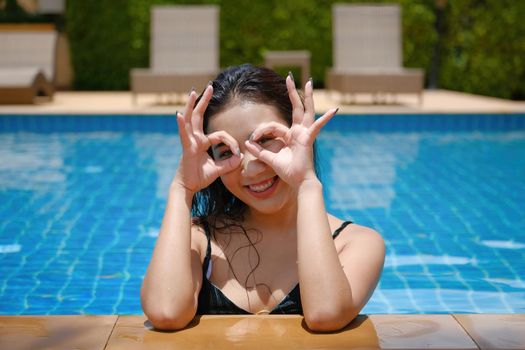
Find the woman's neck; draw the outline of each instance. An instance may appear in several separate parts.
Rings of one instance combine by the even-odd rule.
[[[295,232],[297,223],[297,205],[295,204],[285,206],[283,209],[271,214],[262,213],[249,209],[245,218],[245,223],[264,232]]]

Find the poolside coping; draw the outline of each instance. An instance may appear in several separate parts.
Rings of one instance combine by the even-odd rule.
[[[209,315],[197,317],[186,329],[175,332],[161,332],[153,330],[144,316],[0,316],[0,349],[102,349],[106,350],[165,349],[225,349],[238,348],[261,349],[451,349],[525,349],[525,314],[483,314],[393,315],[361,315],[344,329],[334,333],[312,333],[305,326],[303,318],[297,315],[268,316],[217,316]]]
[[[388,102],[374,103],[369,95],[356,96],[352,103],[348,102],[338,93],[320,89],[315,89],[314,94],[316,113],[321,114],[332,108],[339,107],[339,114],[396,114],[441,113],[521,113],[525,112],[525,101],[514,101],[447,90],[424,90],[423,95],[423,103],[418,103],[417,95],[411,94],[399,94],[395,97],[389,97]],[[45,101],[31,105],[0,105],[0,114],[55,114],[59,113],[68,114],[166,114],[173,115],[176,110],[183,110],[187,95],[179,96],[175,99],[169,96],[160,96],[153,94],[143,94],[136,105],[132,103],[132,95],[130,91],[102,92],[70,91],[57,91],[52,102]]]

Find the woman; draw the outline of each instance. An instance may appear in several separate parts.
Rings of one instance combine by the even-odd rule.
[[[210,83],[199,98],[192,89],[183,114],[176,114],[183,151],[179,167],[170,187],[166,211],[150,265],[145,276],[141,292],[142,309],[157,329],[182,329],[198,314],[229,314],[290,313],[303,314],[308,328],[317,331],[331,331],[341,329],[357,316],[371,295],[379,279],[384,260],[384,243],[380,235],[371,229],[338,219],[326,212],[321,184],[315,172],[313,145],[319,130],[337,113],[334,108],[315,121],[312,81],[306,82],[304,104],[296,89],[291,74],[285,79],[270,70],[246,64],[226,70]]]

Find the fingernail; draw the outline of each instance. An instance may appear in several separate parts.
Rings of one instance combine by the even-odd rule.
[[[211,79],[208,83],[208,86],[211,86],[209,85],[213,86],[213,82]]]
[[[190,91],[189,90],[188,96],[190,96],[193,91],[194,93],[195,89],[192,85],[192,87]]]
[[[237,150],[237,154],[240,158],[241,155],[241,152],[239,147]]]
[[[339,107],[335,110],[334,115],[338,113],[339,109]]]
[[[175,114],[176,117],[178,117],[178,111],[176,111]]]
[[[291,71],[289,71],[288,74],[293,82],[295,82],[293,75]]]
[[[313,89],[313,78],[311,77],[310,76],[309,81]]]

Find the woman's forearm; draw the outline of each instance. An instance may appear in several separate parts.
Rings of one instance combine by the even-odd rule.
[[[353,319],[356,315],[351,311],[352,301],[352,292],[346,276],[341,265],[333,240],[324,203],[321,183],[316,179],[306,181],[299,187],[298,196],[298,217],[297,221],[298,243],[298,264],[299,280],[301,288],[301,298],[305,320],[309,327],[315,330],[333,330],[341,328]]]
[[[141,292],[142,305],[145,313],[155,325],[155,319],[161,328],[175,328],[165,324],[180,321],[182,327],[193,318],[197,305],[195,293],[197,283],[192,272],[191,229],[191,221],[190,210],[193,193],[189,192],[181,186],[172,185],[169,195],[166,208],[159,235],[156,242],[152,258],[144,279]]]

